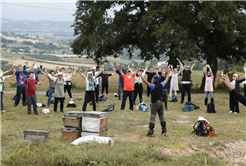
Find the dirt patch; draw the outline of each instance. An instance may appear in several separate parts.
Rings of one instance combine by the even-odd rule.
[[[180,115],[177,117],[179,118],[172,122],[179,123],[189,123],[192,121],[187,120],[191,117],[184,115]]]
[[[216,148],[211,151],[211,155],[220,159],[221,160],[227,160],[232,164],[246,164],[246,142],[239,140],[241,141],[237,141],[234,143],[229,143],[225,144],[226,148],[222,151],[218,150],[218,148]]]

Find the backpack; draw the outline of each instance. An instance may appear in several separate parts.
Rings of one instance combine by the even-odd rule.
[[[114,111],[114,105],[116,104],[112,104],[108,106],[101,112],[109,112]]]
[[[199,109],[200,107],[196,105],[191,102],[187,102],[186,101],[185,106],[188,105],[193,105],[194,107],[194,109]]]
[[[193,111],[194,110],[194,106],[192,105],[187,105],[181,109],[185,112],[189,111]]]
[[[173,95],[172,100],[169,102],[178,102],[178,99],[176,95]]]
[[[50,102],[50,104],[54,104],[55,100],[56,99],[51,99]]]
[[[216,113],[215,108],[215,104],[211,102],[211,103],[208,104],[207,109],[207,113]]]
[[[103,95],[99,95],[98,98],[99,101],[108,101],[108,98]]]
[[[201,121],[197,121],[194,125],[193,127],[194,131],[193,132],[197,134],[195,135],[202,136],[207,136],[208,134],[208,133],[205,123],[204,123]]]
[[[136,110],[143,111],[144,112],[148,112],[149,110],[148,105],[145,103],[144,102],[140,103],[140,104],[136,106]]]

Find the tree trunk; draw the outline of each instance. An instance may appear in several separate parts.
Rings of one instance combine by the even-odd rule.
[[[178,63],[179,62],[175,59],[178,58],[173,54],[173,50],[175,46],[174,44],[171,44],[169,53],[167,55],[169,58],[169,64],[172,64],[174,68],[176,68]]]

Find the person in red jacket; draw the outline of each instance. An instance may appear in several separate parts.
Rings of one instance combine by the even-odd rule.
[[[120,74],[121,74],[124,81],[123,90],[123,98],[121,106],[121,110],[124,110],[125,106],[125,103],[128,96],[129,98],[130,105],[129,109],[133,111],[133,103],[134,87],[134,82],[135,74],[130,71],[132,70],[128,69],[125,75],[122,71],[121,65],[119,68]],[[137,74],[139,70],[139,66],[138,66],[136,71],[136,75]]]
[[[33,104],[33,107],[35,115],[39,115],[38,111],[37,110],[36,90],[35,85],[36,84],[40,85],[43,81],[45,78],[45,76],[41,82],[36,81],[38,80],[33,79],[34,75],[34,72],[32,71],[30,72],[29,73],[29,78],[28,78],[23,81],[22,82],[23,77],[24,76],[20,75],[20,79],[19,84],[21,85],[26,84],[26,93],[27,105],[28,115],[31,115],[31,104]]]

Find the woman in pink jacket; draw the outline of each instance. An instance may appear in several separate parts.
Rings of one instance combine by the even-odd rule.
[[[205,80],[205,90],[204,88],[205,94],[205,100],[204,105],[207,106],[208,98],[208,93],[210,93],[211,102],[213,103],[214,102],[213,93],[213,81],[214,77],[210,66],[208,64],[203,68],[204,70],[206,79]]]

